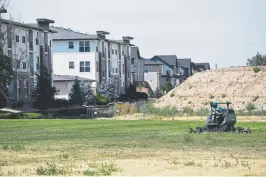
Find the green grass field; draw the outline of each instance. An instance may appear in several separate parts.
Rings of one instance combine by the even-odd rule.
[[[121,165],[123,170],[119,171],[115,168],[114,163],[129,163],[133,159],[139,159],[139,164],[144,163],[144,159],[152,158],[149,163],[155,163],[154,158],[160,159],[163,164],[163,157],[168,158],[168,161],[175,158],[182,160],[180,153],[187,159],[189,153],[193,152],[196,160],[200,159],[200,154],[210,152],[211,156],[215,153],[217,157],[224,158],[219,155],[231,156],[235,154],[240,158],[251,158],[250,155],[255,159],[266,158],[265,148],[266,144],[266,123],[237,123],[237,126],[250,127],[252,131],[252,134],[213,133],[213,134],[190,135],[186,134],[189,127],[203,126],[205,122],[181,121],[159,121],[147,120],[143,121],[107,120],[0,120],[0,175],[13,175],[17,174],[26,175],[53,175],[57,174],[84,175],[92,176],[98,174],[108,175],[119,174],[131,175],[132,168]],[[92,165],[92,161],[97,163],[103,160],[114,160],[107,165]],[[173,170],[167,168],[160,174],[169,174],[165,172]],[[147,173],[137,172],[133,174],[145,175]],[[149,175],[154,173],[151,168]],[[195,173],[187,173],[193,175],[200,175]],[[106,173],[101,171],[108,169]],[[252,168],[257,172],[256,167]],[[255,174],[249,170],[250,174]],[[263,170],[260,174],[264,174]]]

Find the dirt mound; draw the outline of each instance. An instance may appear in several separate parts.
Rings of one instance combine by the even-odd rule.
[[[259,109],[266,106],[266,67],[260,67],[261,70],[258,73],[254,72],[254,67],[232,67],[230,68],[226,68],[214,70],[210,70],[194,74],[194,75],[187,79],[187,80],[164,96],[157,101],[156,106],[162,107],[167,106],[172,106],[181,109],[185,107],[189,107],[194,109],[207,108],[209,107],[209,102],[212,101],[222,102],[223,101],[232,101],[232,107],[237,110],[241,109],[245,109],[248,103],[252,103]]]

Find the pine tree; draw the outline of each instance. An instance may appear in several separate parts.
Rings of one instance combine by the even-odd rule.
[[[42,65],[41,64],[39,73],[36,73],[37,81],[36,87],[34,88],[32,96],[33,99],[36,100],[35,104],[36,108],[41,109],[45,109],[49,108],[53,105],[54,101],[54,96],[56,93],[57,92],[55,87],[52,86],[52,78],[51,74],[45,65]]]
[[[2,51],[0,48],[0,57],[1,55],[0,62],[0,108],[2,108],[6,106],[6,102],[8,97],[8,91],[7,86],[11,83],[13,74],[12,61],[9,57],[2,53]]]
[[[154,93],[154,97],[156,98],[160,98],[162,95],[160,90],[159,87],[157,87]]]
[[[110,80],[104,81],[100,84],[97,92],[107,98],[111,101],[115,101],[118,97],[118,93],[116,83],[113,79],[108,79]]]
[[[92,105],[96,103],[96,99],[95,95],[94,95],[90,85],[88,85],[85,93],[86,97],[85,95],[86,100],[86,104],[88,105]]]
[[[69,95],[70,98],[69,101],[72,105],[78,105],[80,106],[84,104],[85,102],[85,95],[84,90],[81,86],[80,81],[76,78],[78,77],[76,77],[73,85],[71,89],[71,91]]]
[[[164,89],[165,89],[166,93],[167,93],[171,90],[173,89],[173,85],[171,83],[171,77],[169,72],[167,72],[166,81]]]

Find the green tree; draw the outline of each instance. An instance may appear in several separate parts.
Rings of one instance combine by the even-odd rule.
[[[1,49],[0,51],[1,58],[0,61],[0,108],[2,108],[6,106],[6,102],[8,98],[8,88],[7,88],[10,84],[11,83],[13,74],[12,61],[9,57],[4,54],[3,53]]]
[[[171,90],[173,89],[173,85],[171,83],[171,77],[169,72],[167,72],[166,81],[164,88],[164,89],[166,92],[167,93]]]
[[[258,52],[255,56],[250,59],[247,60],[247,65],[250,66],[266,66],[266,55],[262,55]]]
[[[89,84],[86,88],[85,93],[85,97],[86,105],[92,105],[96,103],[96,98],[94,94],[93,93],[92,89],[90,85]]]
[[[73,105],[78,105],[80,106],[84,104],[86,99],[85,96],[86,95],[84,91],[84,87],[81,86],[80,81],[76,78],[78,77],[76,77],[73,85],[71,89],[71,91],[69,95],[70,99],[69,97],[69,102]]]
[[[127,96],[131,99],[135,99],[136,97],[136,93],[137,93],[136,89],[136,85],[131,83],[130,84],[127,90]]]
[[[160,91],[159,87],[157,87],[154,93],[154,97],[156,98],[160,98],[162,96],[161,89]]]
[[[51,108],[54,102],[54,96],[57,92],[55,87],[52,86],[52,78],[51,73],[47,68],[45,65],[41,64],[40,66],[40,70],[39,72],[35,74],[37,79],[37,83],[36,86],[33,91],[32,96],[33,100],[35,100],[35,107],[39,109],[46,109]]]
[[[246,108],[249,112],[251,116],[251,112],[256,109],[256,107],[253,103],[249,102],[246,106]]]

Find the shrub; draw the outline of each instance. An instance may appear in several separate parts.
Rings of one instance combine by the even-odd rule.
[[[222,93],[222,98],[225,98],[226,96],[225,92],[223,95]]]
[[[98,93],[97,92],[96,99],[96,104],[99,105],[107,105],[109,103],[109,99],[102,95]]]
[[[254,67],[256,68],[253,68],[253,71],[256,73],[260,72],[262,70],[258,67]]]
[[[248,103],[246,107],[246,108],[250,113],[257,108],[255,106],[253,103]]]
[[[137,110],[135,106],[133,105],[128,104],[130,103],[125,103],[123,104],[117,104],[115,105],[115,109],[119,111],[119,115],[133,114],[137,112]]]
[[[66,173],[66,171],[62,168],[57,167],[55,164],[48,164],[48,166],[44,167],[43,166],[37,167],[36,171],[37,175],[42,176],[48,176],[61,175],[65,175]]]
[[[172,93],[171,92],[170,97],[174,97],[175,95],[176,94]]]
[[[52,106],[54,108],[58,108],[67,107],[67,109],[70,105],[69,101],[65,99],[55,99]]]
[[[259,98],[259,96],[255,96],[252,101],[254,102],[258,100]]]
[[[192,109],[188,107],[184,107],[183,109],[183,113],[187,114],[188,115],[193,115],[193,109]]]

